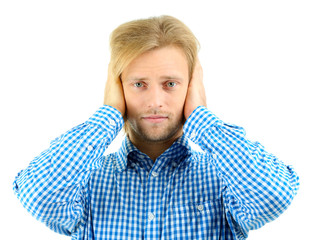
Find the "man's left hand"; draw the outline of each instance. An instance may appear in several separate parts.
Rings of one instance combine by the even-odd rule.
[[[184,114],[186,121],[188,118],[195,109],[199,106],[207,106],[206,101],[206,97],[205,90],[203,82],[203,70],[199,60],[198,58],[195,67],[193,71],[192,77],[189,83],[188,89],[185,102],[184,109]]]

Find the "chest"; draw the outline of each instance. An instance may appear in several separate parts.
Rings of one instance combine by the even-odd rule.
[[[118,174],[113,173],[109,174],[103,171],[93,176],[90,182],[90,187],[88,219],[88,233],[100,238],[104,235],[116,239],[128,239],[129,235],[134,238],[141,239],[149,239],[153,238],[162,239],[179,239],[179,237],[194,237],[202,235],[209,236],[219,236],[222,226],[226,225],[221,196],[223,187],[215,169],[210,165],[191,164],[180,168],[169,168],[160,172],[153,172],[152,170],[148,173],[140,169],[134,167],[122,172]]]

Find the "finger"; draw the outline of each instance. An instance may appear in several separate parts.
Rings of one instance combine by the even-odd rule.
[[[198,58],[197,58],[193,72],[192,76],[192,80],[197,81],[203,81],[203,70],[200,62]]]

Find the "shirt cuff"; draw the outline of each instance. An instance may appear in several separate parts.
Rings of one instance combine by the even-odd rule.
[[[216,124],[222,125],[223,124],[221,120],[204,106],[199,106],[193,111],[185,123],[183,129],[185,136],[189,138],[192,141],[196,143],[202,136],[207,130]]]
[[[90,124],[94,124],[100,126],[100,127],[106,129],[108,125],[112,128],[114,128],[116,133],[120,131],[124,124],[124,121],[122,116],[120,112],[116,109],[115,108],[108,105],[103,105],[90,117],[86,123]]]

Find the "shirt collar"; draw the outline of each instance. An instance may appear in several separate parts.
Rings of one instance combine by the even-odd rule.
[[[123,141],[121,146],[117,153],[117,158],[115,162],[115,167],[117,172],[122,172],[126,168],[128,161],[127,162],[128,156],[131,152],[140,152],[131,142],[128,138],[127,136],[126,136]]]
[[[191,154],[191,148],[189,144],[189,141],[184,134],[179,138],[163,153],[159,156],[157,160],[161,161],[161,165],[172,164],[173,166],[177,166],[185,159],[187,159],[186,156]],[[115,162],[115,167],[117,172],[121,172],[125,170],[128,165],[131,164],[128,156],[132,154],[141,156],[145,154],[135,147],[126,135],[123,141],[121,146],[117,153],[117,158]]]

